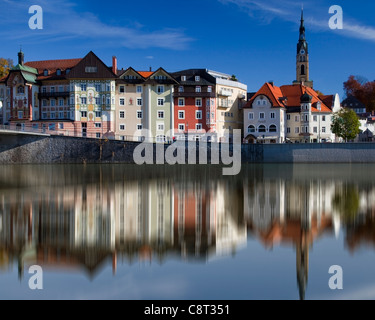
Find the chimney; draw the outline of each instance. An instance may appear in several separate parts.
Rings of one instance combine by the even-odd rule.
[[[274,81],[270,80],[272,81],[269,81],[269,83],[273,88],[274,84]]]
[[[113,56],[112,59],[112,70],[115,75],[117,75],[117,60],[116,56]]]
[[[149,71],[152,72],[152,67],[150,65]]]
[[[24,54],[21,49],[20,52],[18,54],[18,63],[19,65],[23,65],[24,63]]]

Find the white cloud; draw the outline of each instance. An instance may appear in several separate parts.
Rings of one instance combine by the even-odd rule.
[[[341,30],[330,30],[328,23],[332,15],[328,13],[329,7],[321,1],[314,1],[313,5],[305,5],[305,19],[309,29],[315,32],[335,32],[339,35],[354,38],[372,41],[375,41],[375,27],[362,25],[352,18],[344,11],[344,28]],[[252,17],[257,19],[261,22],[269,23],[275,18],[294,23],[299,24],[298,13],[301,8],[301,3],[288,0],[270,0],[265,3],[257,0],[217,0],[223,4],[232,4],[236,5],[248,13]]]
[[[0,22],[0,26],[6,26],[0,33],[0,37],[10,40],[15,40],[22,39],[31,41],[35,41],[37,36],[37,41],[55,41],[65,39],[77,39],[83,42],[88,41],[100,42],[101,44],[129,48],[148,48],[152,47],[177,50],[182,50],[186,48],[193,39],[187,36],[184,31],[177,28],[162,28],[158,30],[145,30],[145,28],[140,22],[133,22],[131,26],[123,26],[120,21],[115,25],[104,22],[96,15],[90,12],[78,12],[74,4],[68,1],[58,0],[53,1],[39,0],[38,3],[43,9],[43,30],[32,31],[28,29],[28,19],[32,16],[28,14],[28,7],[33,4],[30,0],[19,2],[21,1],[0,0],[0,12],[6,12],[5,17],[7,17]]]

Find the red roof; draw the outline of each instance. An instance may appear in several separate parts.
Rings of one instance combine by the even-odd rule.
[[[154,72],[150,71],[138,71],[138,72],[142,77],[146,79],[151,76]]]
[[[56,70],[59,69],[64,72],[67,69],[71,69],[77,65],[82,59],[63,59],[61,60],[52,60],[38,61],[26,62],[25,65],[34,68],[38,70],[38,80],[44,80],[50,78],[52,77],[50,76],[56,77]],[[44,70],[48,70],[48,76],[44,76]]]
[[[301,85],[286,85],[279,87],[269,83],[265,83],[261,88],[251,99],[246,105],[245,108],[251,108],[253,102],[257,96],[261,95],[265,95],[271,100],[273,107],[299,107],[301,104],[301,96],[306,93],[312,97],[312,112],[318,112],[318,109],[316,107],[318,102],[322,103],[321,104],[321,112],[331,112],[331,109],[324,102],[321,98],[316,91],[308,87]],[[325,96],[326,99],[329,96]]]

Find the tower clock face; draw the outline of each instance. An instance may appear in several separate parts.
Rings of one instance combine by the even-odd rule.
[[[305,51],[303,50],[301,50],[301,54],[305,54]]]

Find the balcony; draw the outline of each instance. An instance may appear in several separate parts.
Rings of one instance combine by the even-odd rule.
[[[219,96],[223,96],[228,97],[232,96],[233,93],[231,91],[222,89],[222,91],[221,89],[218,93]]]
[[[246,95],[245,95],[241,93],[238,94],[238,99],[243,100],[241,99],[246,99]]]
[[[226,109],[229,108],[229,104],[226,100],[226,102],[219,102],[217,106],[218,108],[222,108]]]
[[[69,97],[70,93],[68,92],[46,92],[44,93],[39,93],[38,96],[39,99],[54,98],[64,97],[63,98]]]
[[[215,93],[213,92],[174,92],[174,97],[188,97],[205,98],[215,98]]]

